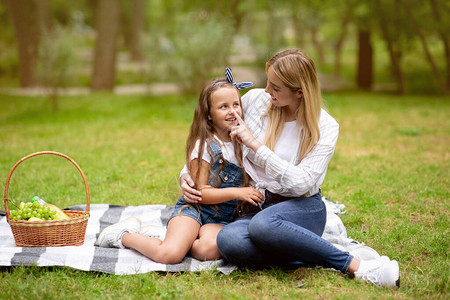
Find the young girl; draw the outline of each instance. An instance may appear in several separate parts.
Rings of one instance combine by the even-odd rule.
[[[263,195],[257,190],[250,187],[244,187],[245,175],[242,166],[242,153],[240,147],[231,141],[230,132],[232,127],[238,125],[235,114],[242,116],[240,95],[238,89],[250,87],[253,83],[234,83],[230,69],[226,69],[226,79],[213,80],[201,92],[194,116],[186,146],[186,164],[190,174],[192,174],[197,189],[202,190],[203,199],[202,204],[188,204],[182,195],[179,199],[167,227],[167,232],[163,241],[157,238],[140,234],[141,223],[139,219],[132,217],[105,228],[99,235],[96,245],[102,247],[131,248],[136,250],[156,262],[167,264],[179,263],[189,251],[191,256],[199,260],[213,260],[221,257],[216,244],[216,237],[223,226],[234,220],[236,215],[238,200],[244,201],[254,205],[263,201]]]

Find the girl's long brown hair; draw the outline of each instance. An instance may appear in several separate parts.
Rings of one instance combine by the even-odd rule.
[[[202,158],[205,150],[205,143],[208,145],[210,141],[214,140],[215,131],[212,122],[209,118],[211,107],[211,96],[213,92],[220,88],[227,87],[227,88],[231,87],[236,89],[238,95],[240,95],[238,90],[232,84],[227,82],[225,78],[215,79],[205,86],[200,95],[194,114],[193,120],[190,129],[186,144],[186,163],[189,173],[192,177],[196,188],[199,188],[199,179],[201,166],[204,162]],[[196,141],[199,141],[198,158],[198,167],[195,173],[193,169],[191,161],[191,155],[195,147]],[[235,142],[234,147],[236,157],[245,174],[242,157],[242,151],[241,146]],[[222,159],[223,163],[219,170],[219,173],[225,166],[225,160]],[[244,184],[247,186],[249,182],[246,175]],[[206,151],[213,157],[211,150],[207,147]],[[220,185],[220,177],[219,177],[216,188]]]

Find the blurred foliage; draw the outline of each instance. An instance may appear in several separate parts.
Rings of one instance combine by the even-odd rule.
[[[401,54],[402,66],[408,92],[439,92],[439,86],[436,82],[418,39],[399,1],[379,0],[383,8],[380,12],[375,9],[375,0],[349,0],[337,2],[330,0],[315,0],[305,1],[281,0],[276,2],[267,0],[221,1],[145,0],[144,27],[141,37],[141,48],[145,58],[139,63],[132,62],[127,52],[124,23],[118,41],[117,84],[171,82],[179,83],[185,91],[198,90],[204,81],[222,73],[223,66],[232,62],[231,57],[241,51],[236,45],[236,38],[247,38],[251,46],[242,51],[252,51],[254,61],[238,61],[243,65],[264,67],[264,62],[280,49],[294,47],[303,49],[314,59],[321,73],[333,73],[333,63],[336,59],[335,48],[339,35],[344,29],[341,24],[344,14],[350,9],[351,21],[346,31],[342,52],[340,76],[353,83],[356,72],[357,39],[356,32],[360,25],[371,30],[375,53],[375,88],[394,90],[391,86],[393,82],[392,66],[380,28],[379,21],[381,17],[389,21],[389,29]],[[53,26],[60,26],[68,32],[77,32],[70,44],[78,61],[70,66],[69,73],[75,77],[68,85],[88,85],[95,41],[94,16],[93,11],[96,1],[85,0],[73,2],[61,0],[49,0]],[[450,2],[443,0],[435,0],[444,20],[438,24],[431,8],[430,1],[408,0],[409,5],[414,9],[414,15],[425,34],[438,67],[445,78],[446,61],[439,31],[449,31],[450,21],[447,17],[450,13]],[[18,63],[16,43],[4,0],[0,4],[0,86],[18,86]],[[131,19],[131,0],[121,0],[122,21]],[[122,67],[135,63],[132,69]]]
[[[0,86],[5,85],[14,86],[18,85],[17,79],[18,75],[18,62],[17,51],[13,45],[15,45],[15,39],[14,34],[6,8],[4,4],[0,1],[0,67]]]
[[[48,93],[54,110],[58,110],[58,102],[59,88],[67,86],[71,77],[70,67],[75,64],[75,57],[74,53],[75,43],[75,36],[67,28],[57,25],[50,31],[44,31],[40,41],[39,49],[38,76],[39,82],[45,87],[49,89]]]
[[[232,33],[230,29],[230,24],[224,21],[222,22],[209,18],[207,14],[189,14],[184,17],[175,20],[176,24],[172,24],[176,30],[177,34],[168,35],[163,32],[153,32],[153,35],[144,37],[144,47],[149,66],[147,71],[146,78],[150,83],[157,81],[169,81],[178,83],[183,91],[196,94],[201,90],[203,85],[210,79],[211,75],[217,73],[218,69],[223,71],[232,46]]]

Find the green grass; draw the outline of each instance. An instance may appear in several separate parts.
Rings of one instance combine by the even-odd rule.
[[[239,270],[227,276],[215,271],[184,273],[151,273],[128,276],[119,276],[78,271],[66,268],[13,267],[0,269],[1,298],[56,298],[63,294],[65,298],[140,298],[144,296],[161,299],[185,298],[190,299],[212,299],[371,298],[448,298],[449,263],[448,259],[449,177],[450,98],[435,96],[397,96],[373,93],[333,93],[324,95],[328,109],[340,124],[340,137],[322,189],[323,195],[346,205],[347,214],[341,216],[350,236],[399,261],[402,275],[402,287],[398,290],[381,289],[329,270],[317,269],[300,269],[293,272],[284,272],[278,269],[259,271]],[[120,96],[101,94],[61,98],[59,112],[52,113],[48,99],[5,96],[0,98],[0,179],[4,183],[12,165],[24,156],[37,151],[52,150],[67,154],[77,162],[87,176],[92,203],[107,203],[125,205],[156,204],[174,204],[178,196],[177,175],[184,162],[184,145],[196,101],[195,97],[171,96]],[[69,162],[59,157],[46,155],[32,158],[22,163],[13,174],[8,195],[13,204],[38,195],[62,207],[86,202],[81,176]]]

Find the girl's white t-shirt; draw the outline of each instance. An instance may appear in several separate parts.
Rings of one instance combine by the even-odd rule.
[[[300,140],[299,127],[296,120],[288,122],[285,122],[283,130],[278,140],[275,145],[273,152],[277,155],[282,159],[286,161],[291,161],[297,157],[298,147]],[[276,181],[265,173],[263,168],[255,164],[253,164],[256,173],[259,179],[267,183],[276,183]],[[254,161],[255,152],[249,151],[248,158],[252,161]],[[264,143],[264,141],[260,141],[258,142]],[[264,121],[267,122],[267,119]]]
[[[220,148],[221,148],[224,159],[228,161],[237,165],[239,165],[239,163],[236,157],[234,149],[234,143],[232,142],[223,142],[216,137],[216,143],[217,141]],[[211,164],[213,163],[212,158],[209,153],[208,151],[208,147],[209,147],[207,142],[205,142],[202,159]],[[191,154],[191,160],[196,159],[198,158],[199,150],[199,145],[200,141],[198,140],[197,140],[194,148]]]

